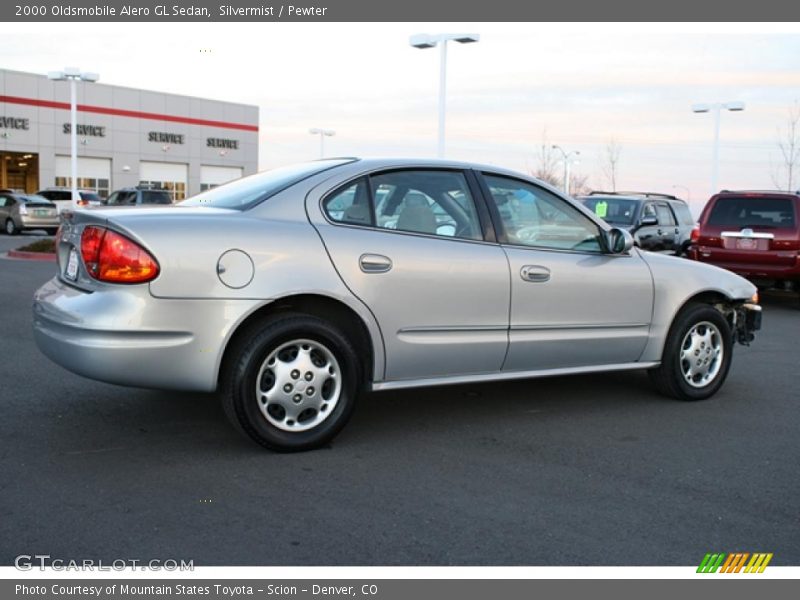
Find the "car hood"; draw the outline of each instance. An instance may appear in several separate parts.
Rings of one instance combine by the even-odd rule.
[[[746,279],[730,271],[709,264],[678,257],[638,250],[637,251],[650,268],[656,287],[660,284],[675,287],[680,287],[697,293],[705,291],[714,291],[722,293],[732,299],[750,299],[757,291],[756,286]]]

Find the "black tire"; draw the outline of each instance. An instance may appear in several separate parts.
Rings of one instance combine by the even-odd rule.
[[[362,388],[362,371],[358,356],[349,340],[337,327],[316,317],[294,313],[282,315],[253,327],[236,341],[224,366],[221,381],[222,403],[227,417],[238,430],[256,442],[269,449],[284,452],[302,451],[317,448],[328,443],[340,432],[351,416]],[[297,340],[309,340],[324,347],[333,355],[341,373],[341,384],[338,399],[328,415],[323,416],[324,407],[316,415],[324,420],[306,431],[286,431],[267,419],[268,405],[264,402],[263,409],[256,393],[261,369],[270,354],[288,343]],[[283,424],[294,423],[287,419]],[[323,393],[320,383],[319,395]],[[301,424],[299,415],[296,424]],[[288,416],[284,410],[284,419]]]
[[[4,230],[6,234],[11,235],[15,235],[19,234],[20,230],[11,218],[8,218],[4,226]]]
[[[687,306],[679,312],[672,324],[665,345],[661,365],[649,371],[650,377],[658,391],[664,395],[686,401],[704,400],[715,394],[725,382],[731,364],[733,345],[733,339],[729,324],[721,313],[709,305],[695,303]],[[682,345],[690,331],[696,326],[705,322],[714,325],[719,333],[722,358],[716,374],[706,383],[698,387],[691,385],[684,374],[684,367],[691,366],[689,361],[681,358]],[[705,352],[705,348],[697,350],[701,353]],[[697,359],[702,359],[702,353]]]
[[[49,236],[55,236],[58,230],[57,229],[49,228],[50,229],[46,229],[46,234]]]

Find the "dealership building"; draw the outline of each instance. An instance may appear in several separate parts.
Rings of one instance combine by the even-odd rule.
[[[257,172],[259,107],[241,104],[79,81],[77,87],[78,188],[97,191],[104,198],[118,188],[141,185],[166,189],[176,201],[236,178]],[[46,76],[0,69],[0,188],[9,188],[31,193],[47,187],[71,185],[70,148],[70,82],[51,81]]]

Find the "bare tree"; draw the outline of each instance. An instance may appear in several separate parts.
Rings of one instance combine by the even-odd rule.
[[[790,191],[796,189],[795,180],[800,170],[800,104],[797,100],[788,111],[785,130],[778,129],[777,145],[780,153],[781,163],[776,168],[772,178],[776,187]]]
[[[616,139],[612,138],[606,145],[604,150],[604,154],[602,158],[602,169],[606,179],[612,191],[616,192],[619,165],[622,148],[620,143]]]
[[[570,195],[575,196],[587,195],[592,189],[588,184],[589,176],[577,173],[570,173],[570,181],[569,185],[570,191]]]
[[[563,177],[558,167],[558,158],[554,152],[551,144],[548,139],[547,130],[543,128],[541,143],[537,157],[537,165],[531,172],[533,176],[553,186],[560,187],[563,183]]]

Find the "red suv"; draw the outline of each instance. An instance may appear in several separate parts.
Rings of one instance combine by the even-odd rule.
[[[699,219],[699,224],[692,233],[692,243],[688,254],[692,259],[713,264],[732,271],[751,280],[760,287],[781,287],[787,289],[800,289],[800,193],[773,191],[726,191],[713,195],[704,208]]]

